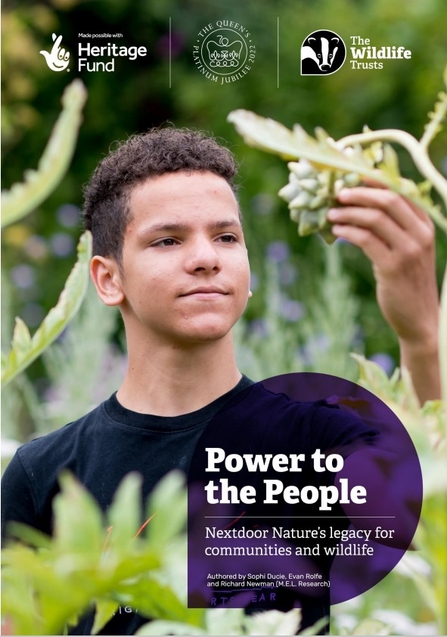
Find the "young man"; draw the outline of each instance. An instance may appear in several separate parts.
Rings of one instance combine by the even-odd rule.
[[[52,525],[51,502],[58,490],[58,475],[64,467],[73,471],[106,510],[121,480],[131,470],[143,475],[143,494],[146,498],[160,479],[173,468],[188,471],[199,439],[214,419],[233,412],[235,404],[242,415],[243,436],[230,437],[233,450],[245,453],[244,440],[251,439],[255,448],[305,451],[308,458],[314,449],[350,448],[354,441],[371,435],[363,424],[322,403],[291,405],[283,397],[270,394],[242,375],[237,368],[232,340],[232,327],[241,316],[249,298],[249,266],[234,183],[236,168],[232,155],[211,138],[192,131],[164,128],[131,138],[100,162],[85,192],[84,223],[93,233],[92,279],[103,303],[120,308],[125,328],[128,351],[128,369],[119,391],[83,418],[20,448],[3,477],[3,521],[17,520],[51,534]],[[133,634],[145,620],[134,613],[113,616],[101,634]],[[303,602],[303,628],[329,613],[326,597],[320,604]],[[89,616],[74,629],[73,634],[88,634],[93,620]],[[228,433],[222,429],[222,447]],[[286,421],[282,421],[278,413],[287,413]],[[266,425],[263,415],[272,414]],[[377,190],[377,203],[384,193]]]

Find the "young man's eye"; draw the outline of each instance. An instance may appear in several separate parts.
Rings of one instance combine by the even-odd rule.
[[[170,247],[176,245],[177,245],[178,242],[173,238],[163,238],[165,239],[160,239],[152,243],[151,245],[155,247]]]
[[[232,234],[224,234],[219,237],[219,241],[226,243],[230,243],[237,242],[237,240],[238,240],[236,236]]]

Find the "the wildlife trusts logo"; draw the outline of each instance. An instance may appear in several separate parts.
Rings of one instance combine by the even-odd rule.
[[[54,43],[50,52],[42,50],[40,52],[44,57],[49,68],[54,71],[59,72],[64,70],[68,67],[70,60],[70,52],[61,47],[62,35],[57,36],[53,32],[52,37]]]
[[[346,46],[342,39],[337,33],[327,30],[318,30],[308,35],[303,42],[301,49],[301,75],[329,75],[334,73],[340,69],[346,58]]]
[[[219,20],[204,26],[198,34],[198,38],[193,48],[193,59],[199,71],[208,79],[221,84],[230,83],[242,78],[250,71],[255,60],[256,48],[252,41],[250,32],[237,22],[226,20]]]

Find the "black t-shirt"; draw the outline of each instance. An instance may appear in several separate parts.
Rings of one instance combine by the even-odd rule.
[[[30,525],[50,535],[52,531],[52,500],[59,489],[58,477],[63,469],[69,469],[91,492],[103,510],[107,509],[120,482],[131,471],[139,472],[143,477],[143,495],[146,499],[160,479],[173,469],[188,471],[190,461],[198,440],[211,419],[234,396],[253,383],[244,376],[232,390],[206,406],[194,412],[174,417],[164,417],[138,413],[124,408],[118,401],[115,394],[82,418],[20,447],[8,466],[2,479],[2,529],[5,534],[6,521],[13,520]]]
[[[246,421],[256,428],[256,411],[270,409],[269,426],[262,432],[252,431],[254,435],[271,454],[293,439],[294,448],[308,452],[315,448],[328,449],[351,444],[354,439],[368,434],[368,429],[362,422],[337,408],[326,405],[323,400],[316,403],[298,403],[271,392],[244,377],[232,390],[206,406],[194,412],[174,417],[162,417],[133,412],[120,405],[115,394],[84,417],[56,431],[28,443],[19,448],[6,470],[2,480],[2,532],[7,536],[7,523],[13,520],[27,524],[48,534],[52,532],[52,501],[58,490],[58,476],[63,469],[69,469],[90,491],[104,512],[111,503],[119,482],[131,471],[138,471],[143,477],[143,497],[146,499],[160,479],[173,469],[182,469],[187,475],[198,442],[210,422],[218,418],[222,423],[222,441],[230,433],[231,427],[226,431],[225,422],[230,422],[234,413],[254,415]],[[147,620],[133,613],[115,615],[100,634],[112,635],[133,634]],[[75,634],[90,634],[93,616],[89,615],[70,633]],[[302,628],[328,613],[328,608],[322,608],[316,615],[314,608],[307,619],[304,607]],[[232,435],[231,448],[234,453],[238,450],[238,436]],[[246,435],[241,437],[240,454],[246,451]]]

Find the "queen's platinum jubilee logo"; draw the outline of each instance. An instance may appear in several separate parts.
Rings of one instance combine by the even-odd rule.
[[[256,48],[252,41],[250,32],[244,27],[236,22],[228,20],[220,20],[204,26],[198,34],[197,42],[193,47],[193,59],[198,69],[207,79],[221,84],[230,83],[241,79],[250,71],[255,60]]]

